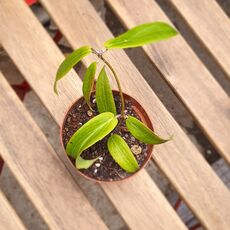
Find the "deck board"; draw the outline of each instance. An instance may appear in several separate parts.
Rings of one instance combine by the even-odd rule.
[[[85,226],[95,229],[108,229],[99,217],[69,173],[52,148],[48,143],[45,136],[35,123],[21,102],[3,76],[4,75],[0,75],[0,107],[2,108],[0,114],[0,149],[1,155],[5,162],[8,166],[31,200],[51,229],[89,229]]]
[[[171,40],[164,42],[146,46],[142,48],[152,62],[157,68],[167,82],[177,94],[191,113],[212,143],[219,151],[222,156],[230,163],[230,148],[229,144],[230,130],[230,115],[229,111],[230,107],[230,102],[229,97],[220,86],[191,49],[186,43],[182,36],[179,35]],[[127,28],[131,28],[139,24],[151,21],[162,21],[170,23],[167,17],[155,2],[151,0],[146,0],[144,5],[141,1],[136,0],[132,1],[132,5],[124,0],[108,0],[108,2]]]
[[[177,0],[170,0],[171,2],[182,16],[193,31],[214,57],[219,64],[226,73],[230,80],[230,60],[229,56],[230,50],[230,20],[228,17],[215,0],[201,0],[203,1],[195,0],[183,0],[185,1]]]
[[[67,107],[74,100],[81,95],[81,88],[82,84],[77,75],[73,72],[58,85],[59,93],[59,97],[55,95],[52,88],[55,74],[58,66],[64,57],[49,36],[41,26],[37,20],[24,3],[20,2],[13,4],[14,0],[0,1],[0,6],[4,7],[4,14],[1,14],[0,18],[3,22],[0,28],[0,39],[3,46],[17,66],[20,71],[25,77],[59,125],[61,124],[63,114]],[[145,229],[150,226],[154,226],[158,229],[168,229],[169,224],[175,229],[187,229],[184,225],[170,205],[145,170],[136,177],[126,182],[115,185],[102,186],[106,194],[114,205],[127,224],[132,229]],[[11,30],[12,36],[8,37],[6,33]],[[17,12],[17,20],[15,20],[15,12]]]
[[[152,119],[156,132],[164,136],[168,136],[173,133],[174,137],[172,141],[160,146],[156,146],[154,156],[157,163],[176,188],[186,202],[205,226],[210,229],[228,229],[230,222],[229,216],[230,206],[228,202],[230,195],[228,190],[211,168],[165,108],[124,52],[116,50],[110,53],[106,52],[105,56],[113,66],[119,75],[124,91],[132,95],[140,101]],[[41,1],[55,21],[73,48],[76,48],[82,45],[88,44],[101,49],[104,41],[112,37],[111,33],[88,1],[56,0],[55,2],[50,0],[43,0]],[[86,59],[85,64],[89,64],[92,58]],[[150,100],[154,106],[149,106]]]
[[[22,222],[16,213],[14,209],[13,209],[8,201],[0,189],[0,205],[1,203],[0,210],[0,221],[1,219],[0,228],[2,230],[16,230],[14,229],[22,230],[26,230],[26,229]]]

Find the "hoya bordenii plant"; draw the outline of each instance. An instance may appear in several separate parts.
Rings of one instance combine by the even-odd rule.
[[[167,39],[176,35],[177,34],[176,30],[166,23],[160,22],[153,22],[140,25],[135,27],[115,38],[109,40],[104,43],[105,50],[101,51],[97,51],[93,47],[87,46],[81,47],[73,52],[63,61],[58,69],[54,85],[54,90],[57,94],[57,82],[62,78],[80,61],[86,56],[90,54],[95,54],[99,60],[103,62],[105,65],[100,72],[96,82],[96,98],[97,110],[99,114],[94,117],[79,128],[69,140],[66,147],[66,151],[68,155],[75,159],[75,164],[78,169],[88,169],[98,158],[86,160],[81,157],[82,152],[102,139],[114,130],[119,124],[118,119],[124,119],[128,131],[138,140],[147,144],[152,144],[154,145],[164,143],[170,139],[164,139],[158,136],[142,122],[133,116],[127,116],[125,113],[125,104],[121,85],[115,70],[107,60],[103,56],[104,52],[117,48],[125,49],[126,48],[139,47],[151,43]],[[138,170],[139,167],[137,161],[125,140],[120,136],[116,134],[112,134],[107,141],[107,145],[109,152],[118,165],[128,173],[133,173]],[[97,62],[93,62],[89,66],[86,71],[84,76],[82,89],[84,98],[90,110],[93,110],[91,104],[90,99],[95,80],[95,75],[97,66]],[[121,101],[121,113],[117,115],[117,110],[115,104],[113,94],[111,89],[106,71],[106,67],[110,70],[117,84]]]

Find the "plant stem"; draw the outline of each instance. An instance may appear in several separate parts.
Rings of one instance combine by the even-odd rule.
[[[111,65],[102,55],[104,53],[98,53],[96,50],[92,49],[94,54],[95,54],[106,64],[113,74],[114,77],[116,81],[118,87],[121,100],[121,117],[124,118],[125,116],[124,109],[125,111],[125,106],[123,94],[120,82],[118,77],[115,71]]]

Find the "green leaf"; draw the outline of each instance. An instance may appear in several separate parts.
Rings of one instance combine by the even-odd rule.
[[[77,169],[87,169],[92,166],[95,161],[97,161],[99,157],[95,158],[96,159],[86,160],[84,159],[80,156],[79,155],[75,161],[75,165]]]
[[[105,71],[105,67],[103,67],[100,73],[96,83],[96,100],[98,111],[101,113],[106,112],[110,112],[116,115],[116,109],[112,91],[111,89],[107,75]]]
[[[113,158],[120,167],[126,171],[130,173],[132,173],[136,171],[139,167],[136,159],[132,153],[129,147],[122,137],[116,134],[113,134],[108,140],[107,145],[110,153]]]
[[[117,118],[113,114],[109,112],[105,112],[96,116],[87,122],[75,132],[73,136],[72,136],[67,144],[66,149],[67,154],[71,156],[75,159],[79,157],[82,152],[83,151],[102,139],[113,130],[116,126],[118,122]]]
[[[134,117],[130,116],[128,116],[128,118],[126,120],[126,125],[131,134],[137,139],[147,144],[160,144],[166,142],[171,139],[163,139],[155,134],[155,133],[144,124],[140,121]]]
[[[139,25],[131,29],[115,38],[109,40],[104,43],[104,45],[107,49],[118,48],[127,48],[136,47],[155,42],[167,39],[176,35],[177,35],[177,31],[168,24],[163,22],[154,22],[152,23],[148,23]]]
[[[92,108],[90,104],[90,97],[92,89],[93,88],[95,75],[97,63],[96,62],[92,62],[94,63],[91,63],[89,67],[87,69],[83,79],[83,84],[82,88],[83,94],[84,97],[86,102],[91,110],[92,110]]]
[[[78,49],[74,51],[68,56],[66,58],[61,64],[58,69],[56,74],[56,78],[54,84],[54,90],[56,94],[57,92],[57,81],[64,77],[73,67],[74,66],[83,58],[89,54],[93,52],[92,51],[91,47],[87,46],[83,46]]]

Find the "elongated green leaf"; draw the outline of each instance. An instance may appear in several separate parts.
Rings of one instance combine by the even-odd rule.
[[[74,51],[68,56],[67,57],[61,64],[58,69],[56,74],[56,78],[54,84],[54,90],[56,94],[57,92],[57,81],[64,77],[71,69],[75,65],[83,58],[89,54],[92,53],[91,47],[87,46],[83,46],[78,49]]]
[[[109,151],[111,155],[116,162],[121,168],[130,173],[132,173],[136,171],[139,167],[137,162],[129,147],[122,137],[116,134],[114,134],[109,138],[107,143]]]
[[[151,23],[148,23],[139,25],[131,29],[115,38],[109,40],[104,43],[104,45],[107,49],[118,48],[127,48],[136,47],[155,42],[167,39],[177,34],[177,31],[168,24],[163,22],[155,22]]]
[[[153,131],[146,126],[140,121],[134,117],[130,116],[128,116],[128,118],[126,120],[126,125],[131,134],[137,139],[147,144],[160,144],[166,142],[171,139],[163,139],[155,134]]]
[[[91,110],[92,110],[90,103],[90,97],[92,89],[93,88],[95,75],[97,63],[96,62],[92,62],[94,63],[91,63],[89,67],[87,69],[83,79],[83,84],[82,88],[83,94],[84,97],[86,102]]]
[[[100,73],[96,83],[96,100],[98,111],[101,113],[106,112],[110,112],[116,115],[116,109],[112,91],[111,89],[107,75],[105,71],[105,67],[103,67]]]
[[[80,156],[79,155],[75,161],[75,165],[77,169],[87,169],[92,166],[94,162],[98,160],[99,157],[98,157],[94,159],[86,160],[84,159]]]
[[[116,126],[118,122],[117,118],[113,114],[109,112],[105,112],[96,116],[87,122],[80,128],[76,131],[67,144],[66,148],[67,154],[71,156],[76,159],[81,153],[83,151],[102,139],[113,130]]]

